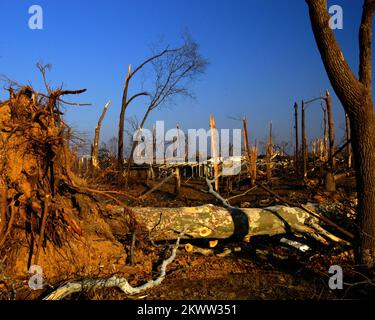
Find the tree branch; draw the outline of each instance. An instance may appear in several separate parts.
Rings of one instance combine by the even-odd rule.
[[[375,8],[375,0],[365,0],[363,7],[363,11],[359,35],[360,60],[359,75],[360,80],[366,88],[366,89],[371,91],[372,71],[372,55],[371,57],[372,49],[372,32],[373,16]]]
[[[166,49],[150,58],[145,61],[140,65],[130,74],[129,79],[129,80],[141,69],[147,64],[160,57],[166,54],[171,52],[175,52],[181,49],[182,48],[177,48],[179,49]]]
[[[66,95],[79,94],[83,93],[87,91],[87,89],[82,89],[78,90],[62,90],[57,91],[57,95],[59,96]]]
[[[134,95],[127,101],[126,106],[127,106],[135,99],[140,96],[149,96],[149,93],[147,92],[141,92],[139,93],[138,93]]]
[[[146,283],[137,287],[132,287],[128,282],[127,278],[122,278],[114,277],[107,279],[85,279],[81,281],[75,282],[70,282],[60,287],[55,291],[48,295],[42,300],[60,300],[69,295],[73,293],[78,292],[89,289],[109,288],[113,287],[117,287],[122,290],[125,294],[129,295],[133,295],[138,294],[155,287],[161,284],[165,277],[168,265],[173,262],[176,256],[180,241],[187,229],[184,229],[179,235],[173,248],[170,257],[164,260],[163,261],[160,267],[160,273],[159,277],[154,280],[150,280]]]

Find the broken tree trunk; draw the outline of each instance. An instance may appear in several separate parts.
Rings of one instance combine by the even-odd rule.
[[[324,161],[327,161],[328,159],[328,135],[327,118],[327,109],[324,107],[322,107],[323,113],[324,128],[323,135],[323,139],[324,145],[323,143],[324,151]]]
[[[329,146],[328,155],[329,159],[328,166],[329,167],[325,178],[325,190],[328,192],[335,192],[336,190],[336,185],[334,177],[335,162],[334,159],[334,124],[333,120],[331,103],[331,99],[328,89],[326,92],[326,97],[325,99],[326,103],[326,107],[328,119],[328,128]]]
[[[117,167],[121,174],[122,174],[124,163],[124,128],[125,114],[128,103],[127,98],[129,83],[131,76],[131,65],[129,65],[127,75],[125,79],[122,101],[120,116],[119,123],[118,144]]]
[[[304,182],[307,178],[307,162],[308,158],[307,141],[306,135],[305,118],[305,104],[303,100],[302,103],[302,108],[301,116],[302,144],[302,158],[303,176]]]
[[[311,144],[312,144],[312,155],[313,167],[315,167],[316,163],[317,146],[317,140],[313,140]]]
[[[105,105],[97,125],[95,129],[95,134],[94,141],[92,149],[91,162],[93,170],[98,169],[99,169],[99,142],[101,125],[106,113],[110,103],[110,101],[108,101]]]
[[[181,187],[181,180],[180,169],[177,167],[174,172],[175,186],[174,192],[177,197],[180,193]]]
[[[252,187],[255,186],[256,181],[257,177],[257,162],[258,152],[257,145],[256,145],[251,148],[250,161],[250,167],[251,181],[251,185]]]
[[[295,165],[295,171],[298,176],[299,170],[299,147],[298,124],[298,106],[297,102],[295,102],[294,107],[295,126]]]
[[[292,233],[305,235],[318,241],[324,244],[328,244],[328,240],[340,243],[347,243],[323,228],[319,224],[319,220],[300,208],[289,207],[285,206],[276,206],[265,208],[226,208],[215,206],[210,204],[198,207],[163,208],[147,207],[136,207],[132,208],[135,221],[149,232],[151,238],[155,241],[172,240],[176,239],[179,233],[186,228],[185,234],[183,238],[188,239],[194,238],[219,239],[231,239],[239,241],[249,241],[251,237],[262,235],[270,235],[269,236]],[[110,207],[108,210],[114,215],[122,214],[124,209],[121,207]],[[316,210],[312,206],[310,210]]]
[[[211,145],[212,151],[212,157],[214,164],[214,176],[215,178],[219,176],[219,172],[218,155],[218,150],[217,131],[215,125],[215,121],[212,115],[210,115],[211,138],[212,146]],[[219,179],[215,179],[215,190],[218,191],[219,189]]]
[[[267,146],[267,153],[266,157],[267,157],[266,163],[266,167],[267,181],[271,181],[272,175],[272,143],[273,145],[272,138],[272,122],[270,123],[269,132],[269,138]]]
[[[334,170],[335,165],[334,156],[334,125],[332,111],[331,99],[329,91],[327,89],[326,94],[326,102],[328,121],[328,128],[329,148],[329,158],[331,170]]]
[[[249,149],[247,130],[247,126],[246,115],[244,115],[243,124],[243,132],[245,155],[247,163],[247,167],[248,175],[250,179],[250,184],[252,188],[255,184],[256,179],[257,175],[257,163],[256,165],[258,150],[257,152],[257,147],[256,145],[250,148]]]
[[[251,158],[248,141],[247,128],[246,115],[244,115],[243,122],[243,132],[244,146],[245,156],[246,158],[248,175],[250,179],[252,186],[253,178],[252,180],[251,167]]]

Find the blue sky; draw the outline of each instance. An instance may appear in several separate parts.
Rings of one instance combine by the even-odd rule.
[[[210,112],[214,115],[218,128],[232,128],[241,126],[240,122],[229,119],[247,114],[250,139],[263,140],[267,133],[268,123],[272,121],[277,141],[292,141],[293,116],[292,111],[294,102],[315,97],[328,88],[332,91],[334,115],[337,128],[337,140],[341,139],[344,117],[341,105],[331,89],[312,34],[306,2],[302,0],[118,0],[97,1],[81,0],[48,1],[39,0],[0,0],[0,72],[20,83],[32,83],[38,91],[43,88],[40,77],[35,67],[36,62],[52,63],[53,69],[47,76],[55,87],[61,84],[70,89],[87,88],[88,92],[73,101],[93,103],[90,107],[66,107],[66,119],[75,129],[92,134],[104,104],[109,98],[112,102],[103,124],[102,139],[106,140],[117,134],[118,122],[124,79],[128,64],[137,65],[151,55],[150,47],[162,40],[164,44],[179,45],[181,34],[186,28],[200,45],[200,52],[210,63],[205,74],[192,87],[196,100],[178,99],[174,105],[152,113],[146,126],[157,120],[165,120],[167,127],[174,127],[178,123],[182,129],[208,127]],[[344,29],[335,32],[348,61],[357,75],[358,67],[358,29],[360,21],[362,0],[335,0],[328,3],[342,5],[344,12]],[[322,118],[319,103],[308,107],[308,138],[314,138],[320,136]],[[41,5],[44,11],[44,30],[30,30],[28,26],[28,8],[34,4]],[[127,116],[136,115],[141,118],[145,110],[145,100],[140,100],[128,107]],[[140,90],[140,78],[131,86],[131,93]],[[0,99],[7,99],[7,93],[1,89]]]

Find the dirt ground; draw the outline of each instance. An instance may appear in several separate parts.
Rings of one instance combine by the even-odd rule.
[[[342,290],[330,290],[328,284],[329,277],[328,270],[331,265],[336,264],[343,266],[346,274],[357,279],[353,272],[353,252],[347,248],[336,249],[332,247],[322,248],[311,246],[312,250],[306,253],[281,245],[279,241],[281,236],[269,237],[264,236],[251,239],[250,243],[220,243],[215,250],[219,254],[226,249],[232,249],[232,253],[224,257],[187,253],[182,245],[175,260],[168,268],[167,276],[161,285],[137,297],[125,296],[119,289],[103,289],[95,291],[88,291],[71,295],[68,299],[115,299],[135,299],[156,300],[160,299],[187,300],[207,299],[211,300],[246,300],[293,299],[301,300],[312,299],[316,300],[349,298],[372,295],[372,287],[360,290],[354,285],[348,285]],[[126,202],[129,206],[164,207],[196,206],[209,203],[220,205],[217,199],[206,192],[207,188],[204,180],[192,179],[182,179],[180,196],[174,196],[174,182],[167,183],[141,201],[118,198]],[[299,203],[318,202],[337,204],[346,202],[353,197],[354,183],[353,177],[344,178],[338,184],[338,192],[334,195],[324,193],[313,184],[306,186],[293,177],[283,176],[272,180],[272,189],[282,196]],[[136,242],[135,258],[137,265],[123,267],[121,274],[127,277],[131,285],[140,285],[158,276],[158,267],[162,259],[169,255],[168,245],[162,244],[158,247]],[[259,187],[248,194],[230,201],[231,205],[242,207],[265,207],[281,203]],[[1,284],[4,299],[41,299],[52,287],[42,291],[32,292],[27,287],[25,278],[12,289],[6,281]],[[132,183],[129,193],[133,196],[139,196],[158,183],[144,180],[142,183]],[[350,228],[350,210],[335,217],[329,217]],[[238,195],[249,189],[244,180],[239,186],[235,184],[234,189],[230,196]],[[94,187],[117,190],[116,186],[108,184]],[[117,239],[123,242],[128,255],[130,249],[126,245],[130,239]],[[102,202],[109,200],[98,196]],[[221,194],[226,197],[225,190],[221,190]],[[55,288],[60,283],[52,283]]]
[[[336,291],[329,289],[328,283],[329,277],[328,270],[331,265],[336,264],[343,266],[347,275],[353,276],[353,252],[347,248],[341,250],[336,248],[313,248],[309,253],[302,253],[293,248],[282,246],[279,241],[280,237],[258,237],[247,243],[226,243],[217,247],[218,253],[228,248],[232,249],[232,254],[226,257],[208,256],[187,253],[182,246],[175,261],[170,265],[166,278],[161,285],[138,297],[127,297],[116,289],[105,289],[100,292],[89,292],[70,297],[76,299],[140,299],[153,300],[162,299],[185,300],[207,299],[212,300],[222,299],[241,300],[294,299],[301,300],[312,299],[316,300],[329,299],[356,298],[359,294],[355,286],[348,286],[343,290]],[[204,180],[184,179],[182,183],[181,193],[177,197],[173,194],[174,186],[173,182],[167,183],[140,202],[129,202],[129,205],[160,207],[196,206],[208,203],[220,205],[217,199],[205,192],[207,188]],[[343,178],[338,184],[338,193],[334,195],[325,194],[313,185],[305,187],[300,181],[284,177],[272,180],[272,188],[279,194],[291,200],[302,203],[308,202],[341,203],[350,198],[354,189],[354,177]],[[140,245],[137,249],[137,273],[129,276],[132,285],[138,285],[149,280],[151,276],[157,276],[157,267],[164,249],[152,249],[152,253],[147,255]],[[230,204],[241,207],[263,207],[281,203],[258,187],[245,196],[234,199]],[[157,181],[148,181],[142,183],[132,184],[131,194],[135,196],[142,194],[155,185]],[[140,272],[145,259],[149,261],[152,256],[153,273]],[[231,196],[242,193],[249,188],[245,185],[237,185]],[[330,217],[342,223],[343,217]],[[361,293],[367,297],[371,291],[366,290]],[[225,190],[221,192],[225,197]]]

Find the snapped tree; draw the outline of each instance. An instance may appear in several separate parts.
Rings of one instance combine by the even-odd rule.
[[[140,96],[148,96],[150,99],[147,105],[146,111],[139,127],[143,128],[149,114],[155,109],[171,101],[177,96],[191,96],[188,86],[191,81],[195,79],[198,75],[204,72],[207,64],[206,60],[199,55],[197,43],[193,41],[189,35],[186,33],[183,37],[183,44],[180,48],[171,49],[167,48],[141,63],[132,73],[130,65],[126,77],[123,95],[121,112],[120,114],[118,144],[118,170],[122,173],[124,166],[124,129],[125,113],[126,109],[133,100]],[[137,73],[147,67],[148,65],[152,65],[153,85],[147,92],[145,91],[135,94],[129,99],[127,98],[130,81]],[[130,154],[128,164],[129,169],[136,144],[133,143]]]

